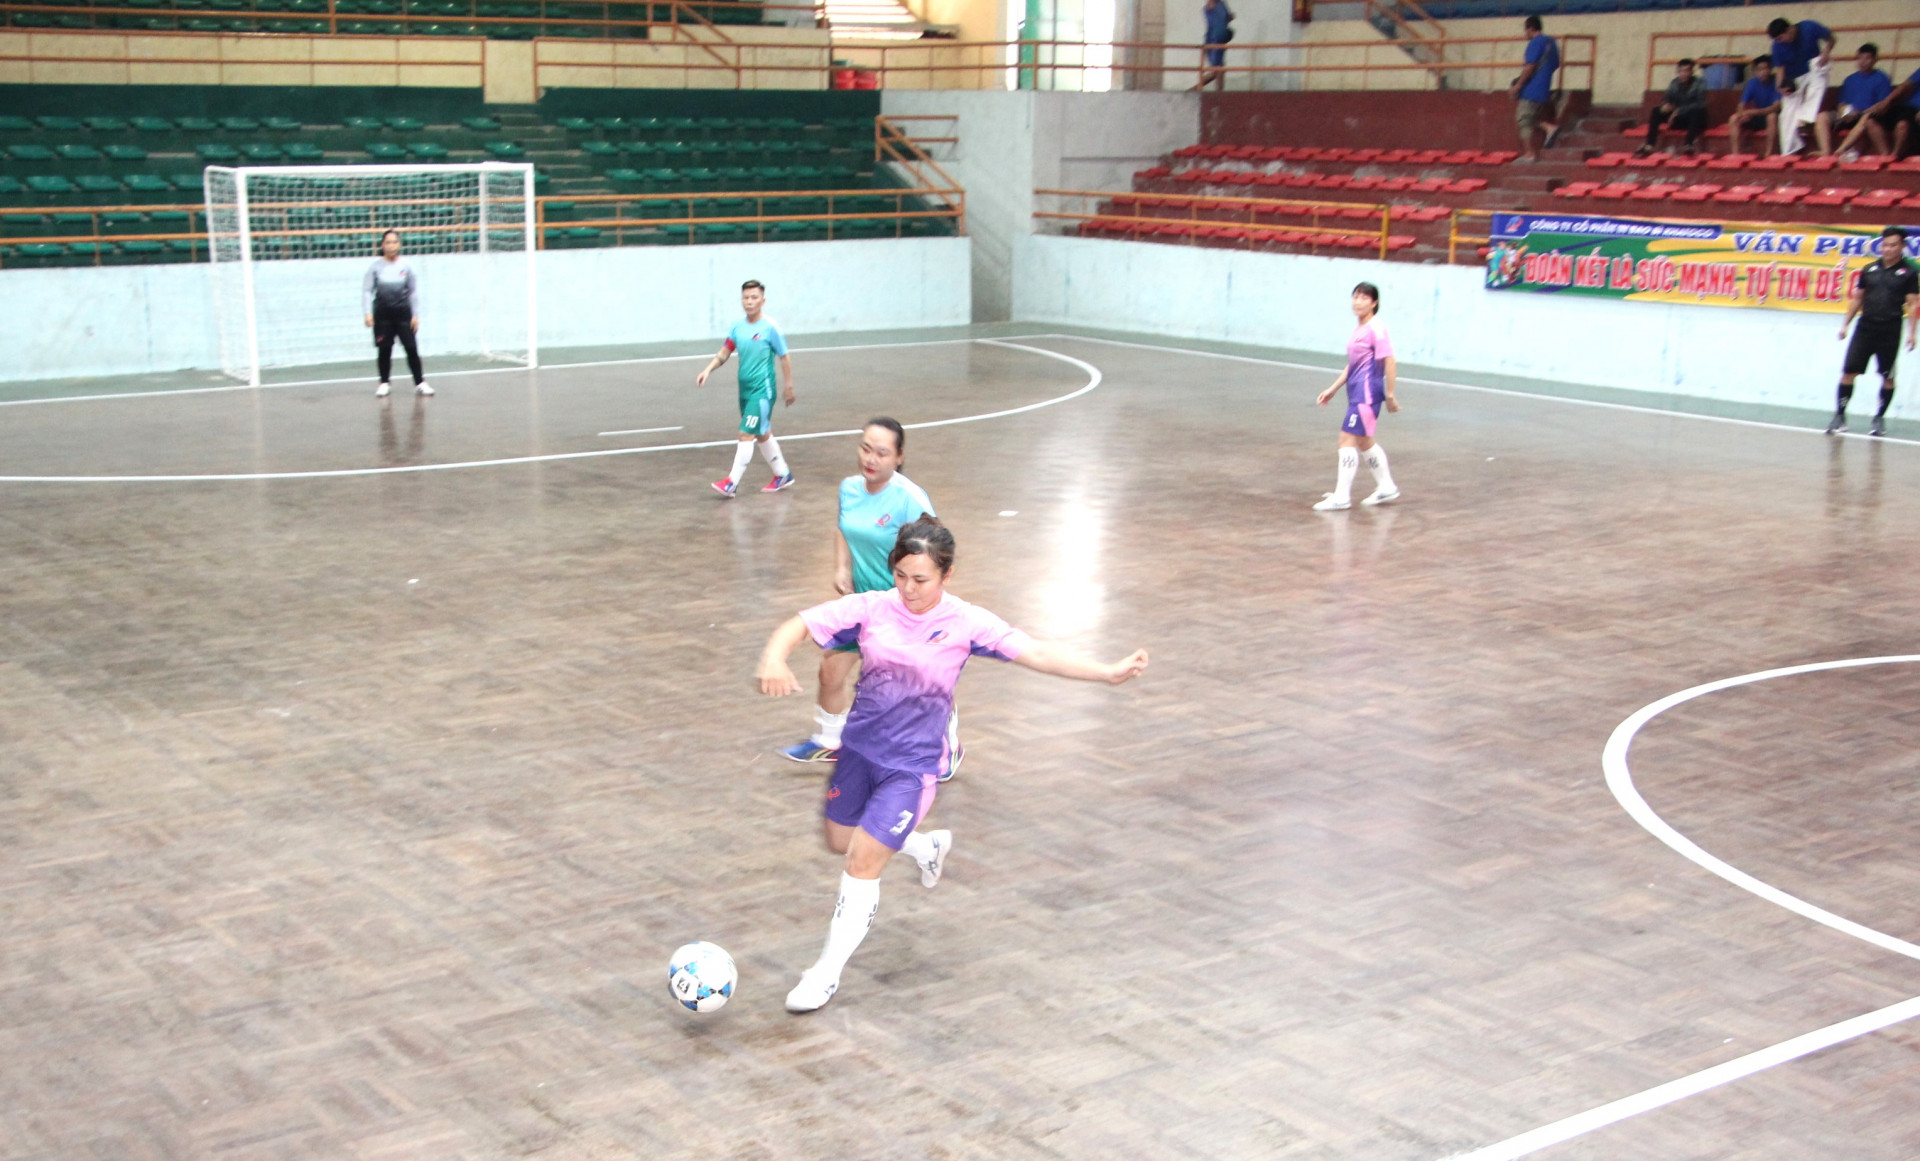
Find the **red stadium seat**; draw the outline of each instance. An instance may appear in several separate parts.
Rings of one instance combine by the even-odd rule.
[[[1418,209],[1414,214],[1410,215],[1410,220],[1421,222],[1432,222],[1449,216],[1453,212],[1449,207],[1441,206],[1429,206]]]
[[[1267,237],[1268,241],[1284,244],[1299,244],[1306,241],[1311,235],[1298,231],[1287,230],[1272,232]]]
[[[1678,202],[1704,202],[1714,195],[1722,191],[1724,187],[1716,184],[1705,183],[1689,185],[1685,188],[1674,193],[1671,200]]]
[[[1807,205],[1832,206],[1844,205],[1859,195],[1861,191],[1856,188],[1846,187],[1828,187],[1805,197],[1801,203]]]
[[[1847,172],[1877,172],[1884,168],[1887,163],[1885,158],[1877,156],[1865,156],[1852,161],[1842,161],[1838,169]]]
[[[1226,177],[1226,184],[1237,186],[1250,186],[1256,183],[1261,175],[1251,171],[1238,171]]]
[[[1398,221],[1411,219],[1422,207],[1411,204],[1394,204],[1389,207],[1390,220]]]
[[[1369,147],[1353,150],[1347,160],[1355,162],[1370,162],[1376,160],[1384,151],[1378,148]]]
[[[1885,209],[1898,205],[1908,195],[1908,191],[1901,189],[1884,188],[1868,191],[1855,198],[1851,204],[1855,208]]]
[[[1280,173],[1263,172],[1256,175],[1256,184],[1269,187],[1283,186],[1287,175]]]
[[[1791,166],[1795,171],[1806,172],[1826,172],[1838,168],[1839,162],[1837,157],[1799,155],[1792,161]]]
[[[1566,183],[1552,190],[1553,196],[1572,199],[1586,197],[1594,190],[1600,188],[1601,183],[1583,180]]]
[[[1207,145],[1202,151],[1200,156],[1211,159],[1226,159],[1232,156],[1234,152],[1238,147],[1226,144]]]
[[[1263,163],[1280,161],[1285,159],[1290,151],[1286,146],[1270,146],[1260,149],[1256,159]]]
[[[1500,165],[1512,163],[1520,155],[1515,151],[1490,151],[1480,153],[1477,163],[1484,165]]]
[[[1719,170],[1736,170],[1742,168],[1757,159],[1755,155],[1743,153],[1732,153],[1711,159],[1706,164],[1707,168]]]
[[[1409,149],[1397,148],[1388,150],[1380,154],[1376,160],[1382,163],[1402,163],[1407,161],[1415,152]]]
[[[1242,145],[1233,148],[1227,156],[1229,159],[1241,161],[1255,161],[1263,151],[1264,147],[1256,145]]]
[[[1416,238],[1409,235],[1390,235],[1387,241],[1388,250],[1399,250],[1408,248],[1416,244]]]
[[[1335,245],[1341,248],[1354,249],[1370,249],[1378,246],[1378,239],[1362,235],[1342,234],[1337,237]]]
[[[1669,155],[1665,164],[1666,169],[1690,169],[1697,168],[1705,164],[1707,159],[1704,155],[1682,156],[1673,156]]]
[[[1139,209],[1142,199],[1134,196],[1119,196],[1111,199],[1110,207],[1114,212],[1125,215],[1131,215]]]
[[[1748,168],[1753,170],[1770,171],[1785,170],[1793,164],[1793,158],[1785,155],[1774,155],[1769,157],[1757,159],[1750,163]]]
[[[1367,206],[1348,206],[1337,211],[1340,218],[1361,220],[1378,218],[1379,211]]]
[[[1288,148],[1284,156],[1287,161],[1305,161],[1314,159],[1319,151],[1317,147],[1307,146],[1296,146]]]
[[[1376,176],[1355,176],[1347,184],[1346,188],[1353,190],[1369,190],[1377,188],[1384,179]]]
[[[1195,168],[1180,171],[1173,174],[1172,179],[1177,182],[1188,183],[1197,183],[1205,181],[1210,171],[1205,169]]]
[[[1792,205],[1813,191],[1808,187],[1796,186],[1781,186],[1767,193],[1760,194],[1754,199],[1757,203],[1773,205]]]
[[[1331,147],[1321,149],[1316,152],[1316,158],[1320,160],[1338,161],[1349,160],[1353,149],[1346,147]]]
[[[1744,204],[1750,202],[1757,196],[1766,191],[1766,187],[1759,185],[1737,185],[1725,191],[1711,195],[1710,200],[1717,203]]]
[[[1173,151],[1172,156],[1184,159],[1188,159],[1201,156],[1206,149],[1205,145],[1197,143],[1183,146]]]
[[[1435,149],[1415,151],[1407,160],[1414,164],[1425,165],[1438,164],[1448,151]]]
[[[1440,160],[1440,164],[1455,165],[1472,164],[1478,162],[1479,152],[1476,148],[1469,150],[1458,150],[1447,153]]]
[[[1590,192],[1589,197],[1602,200],[1624,200],[1640,188],[1636,183],[1626,182],[1615,182],[1600,186]]]
[[[1587,159],[1584,165],[1595,168],[1616,168],[1632,157],[1632,153],[1608,151]]]
[[[1428,178],[1415,182],[1406,188],[1409,192],[1424,193],[1441,192],[1449,183],[1449,179],[1441,178]]]
[[[1352,178],[1350,174],[1326,174],[1321,176],[1315,184],[1319,188],[1338,189],[1347,187]]]
[[[1317,184],[1321,174],[1309,173],[1290,174],[1285,176],[1284,181],[1285,186],[1292,188],[1310,188]]]
[[[1920,195],[1916,195],[1908,198],[1904,201],[1900,203],[1898,208],[1920,210]]]
[[[1667,154],[1656,152],[1645,156],[1631,156],[1624,160],[1621,165],[1628,168],[1656,168],[1666,164],[1669,159]]]
[[[1915,154],[1887,166],[1890,172],[1920,172],[1920,154]]]
[[[1730,129],[1728,125],[1724,123],[1712,127],[1705,131],[1704,136],[1708,138],[1720,139],[1730,137]]]
[[[1444,187],[1444,192],[1456,194],[1468,194],[1476,192],[1488,185],[1487,180],[1482,178],[1464,178],[1449,183]]]
[[[1629,199],[1651,201],[1664,200],[1683,188],[1679,183],[1657,183],[1647,185],[1635,191],[1629,195]]]
[[[1331,246],[1337,244],[1339,235],[1325,233],[1315,233],[1307,236],[1305,240],[1309,245],[1318,246]]]
[[[1407,190],[1414,185],[1417,179],[1404,176],[1398,176],[1383,179],[1377,188],[1386,191],[1395,192]]]
[[[1621,130],[1621,135],[1630,138],[1641,139],[1646,137],[1649,129],[1648,125],[1643,123],[1631,126],[1625,129]]]

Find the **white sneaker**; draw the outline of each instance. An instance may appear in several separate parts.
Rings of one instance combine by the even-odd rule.
[[[422,381],[416,385],[416,394],[422,396],[432,396],[436,393],[427,382]]]
[[[1400,494],[1397,488],[1378,488],[1360,502],[1366,506],[1375,506],[1398,499]]]
[[[1346,510],[1351,507],[1350,498],[1338,496],[1332,492],[1324,495],[1322,500],[1313,505],[1313,511],[1335,511]]]
[[[377,398],[385,398],[389,396],[391,389],[390,383],[381,381],[375,393]]]
[[[824,1006],[837,991],[838,979],[817,975],[811,968],[803,973],[799,981],[786,997],[785,1006],[789,1012],[802,1013],[814,1011]]]
[[[915,860],[921,871],[922,886],[929,889],[936,886],[941,876],[945,858],[951,850],[952,842],[952,835],[950,830],[941,829],[928,833],[927,837],[933,845],[933,855],[925,861]]]

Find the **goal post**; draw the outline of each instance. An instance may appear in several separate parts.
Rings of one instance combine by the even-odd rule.
[[[263,369],[365,360],[372,345],[361,302],[363,280],[387,229],[399,231],[405,258],[417,273],[423,348],[435,355],[471,355],[516,365],[537,367],[536,213],[532,164],[488,162],[478,164],[207,167],[205,183],[212,293],[223,371],[257,386]]]

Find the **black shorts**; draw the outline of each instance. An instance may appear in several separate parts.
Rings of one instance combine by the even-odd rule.
[[[1862,320],[1858,325],[1848,346],[1842,372],[1850,376],[1865,373],[1870,359],[1876,360],[1878,373],[1886,377],[1892,377],[1901,339],[1901,323],[1897,320],[1891,323],[1872,323]]]
[[[1871,118],[1890,131],[1903,122],[1913,121],[1920,112],[1910,105],[1891,106]]]
[[[376,306],[373,312],[373,338],[375,345],[392,342],[395,337],[410,330],[413,317],[410,310],[405,308],[389,309]]]

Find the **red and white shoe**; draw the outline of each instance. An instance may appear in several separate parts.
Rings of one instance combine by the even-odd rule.
[[[732,498],[736,496],[738,487],[737,483],[730,478],[712,482],[710,486],[724,498]]]
[[[772,478],[761,490],[764,493],[773,493],[791,486],[796,478],[790,471],[787,475]]]

